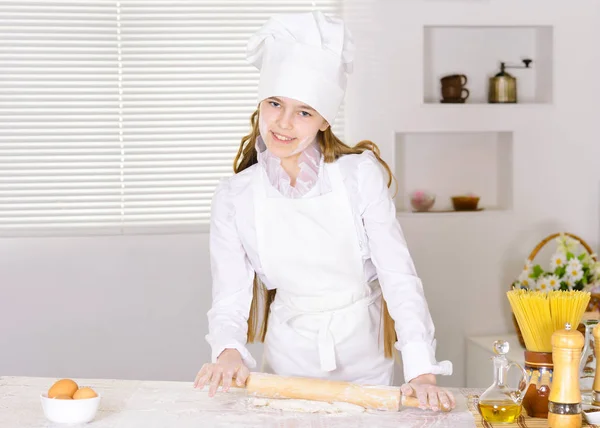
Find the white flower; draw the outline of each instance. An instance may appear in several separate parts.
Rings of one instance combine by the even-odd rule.
[[[592,266],[594,263],[593,257],[597,257],[595,253],[591,254],[591,255],[584,251],[582,260],[581,260],[584,265]]]
[[[536,284],[536,289],[543,292],[547,292],[551,291],[551,289],[549,281],[547,277],[543,277],[539,278]]]
[[[569,261],[567,265],[566,272],[567,276],[575,282],[580,280],[583,276],[582,265],[580,261],[578,259],[574,258]]]
[[[523,271],[520,275],[518,279],[518,282],[523,286],[527,288],[532,289],[535,287],[535,280],[529,277],[529,274],[525,271]]]
[[[567,258],[565,253],[560,251],[557,251],[552,257],[551,263],[550,270],[553,271],[557,268],[563,266],[567,262]]]
[[[557,246],[559,250],[565,253],[569,252],[574,253],[576,249],[580,246],[578,241],[568,236],[562,234],[554,240],[559,244]]]
[[[596,276],[596,277],[600,278],[600,262],[595,262],[592,268],[592,265],[590,268],[594,273]]]
[[[554,290],[558,290],[560,287],[560,279],[556,274],[555,276],[554,274],[547,277],[549,287]]]
[[[565,282],[567,285],[569,290],[572,290],[575,285],[575,281],[570,277],[568,276],[566,277],[565,278]]]
[[[583,271],[580,270],[576,275],[573,275],[568,278],[570,278],[574,281],[576,282],[581,280],[583,277]]]
[[[528,259],[526,259],[523,269],[523,272],[525,272],[529,275],[532,271],[533,267],[532,261]]]

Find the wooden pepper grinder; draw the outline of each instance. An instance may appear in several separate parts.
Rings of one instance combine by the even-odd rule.
[[[570,324],[566,323],[565,329],[557,330],[552,334],[552,354],[554,366],[552,385],[548,405],[548,428],[582,428],[582,417],[581,394],[579,382],[579,364],[584,343],[584,336],[576,329],[572,330]]]
[[[600,324],[597,324],[594,328],[592,332],[594,339],[594,350],[596,357],[596,364],[594,380],[593,385],[593,393],[592,404],[596,406],[600,406],[600,358],[597,356],[600,356]]]

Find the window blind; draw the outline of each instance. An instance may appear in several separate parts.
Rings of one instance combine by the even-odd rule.
[[[130,233],[153,231],[206,230],[209,221],[211,197],[220,178],[231,175],[233,159],[241,138],[249,132],[249,117],[255,108],[259,73],[245,61],[246,40],[273,14],[318,9],[328,14],[341,15],[340,0],[306,1],[291,0],[153,1],[4,1],[0,1],[0,234],[36,231]],[[343,111],[333,128],[337,135],[343,136]]]
[[[0,2],[0,233],[4,235],[52,228],[61,230],[113,226],[121,222],[121,150],[118,135],[118,72],[116,18],[114,3],[90,0],[85,2],[38,2],[19,0]]]

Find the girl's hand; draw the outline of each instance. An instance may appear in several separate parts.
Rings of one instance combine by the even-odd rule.
[[[401,386],[401,391],[403,395],[414,396],[418,399],[420,404],[419,408],[424,409],[430,408],[434,411],[440,411],[438,410],[448,411],[452,410],[456,405],[454,397],[451,392],[444,389],[436,385],[435,375],[429,374],[424,374],[412,380],[408,383]]]
[[[233,379],[236,378],[236,384],[240,387],[244,385],[250,373],[248,368],[244,364],[240,353],[235,349],[226,349],[218,356],[217,363],[211,364],[205,363],[197,375],[194,382],[194,388],[202,388],[210,382],[209,397],[213,397],[221,383],[223,386],[222,391],[227,392],[232,385]]]

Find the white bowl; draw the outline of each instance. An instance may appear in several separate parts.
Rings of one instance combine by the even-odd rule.
[[[436,199],[435,195],[429,192],[425,191],[415,191],[410,194],[410,201],[411,205],[416,211],[421,212],[428,211],[434,204]]]
[[[598,424],[600,423],[600,407],[596,406],[588,405],[583,405],[582,408],[584,415],[584,417],[588,423],[593,425]],[[591,412],[588,411],[592,409],[597,411]]]
[[[52,422],[59,423],[68,423],[70,424],[85,423],[92,421],[96,415],[101,397],[99,394],[97,397],[73,400],[58,399],[48,398],[47,393],[42,393],[40,398],[45,417]]]

